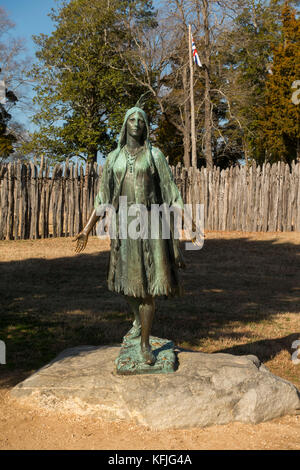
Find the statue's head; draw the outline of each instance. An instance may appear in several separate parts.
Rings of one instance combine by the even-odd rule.
[[[119,145],[121,148],[126,144],[127,136],[128,134],[138,139],[140,142],[142,144],[149,139],[149,128],[148,119],[146,114],[144,110],[138,107],[133,107],[127,111],[124,120],[119,139]]]
[[[126,140],[128,140],[128,136],[130,136],[137,140],[141,143],[145,143],[144,142],[147,137],[147,130],[145,121],[143,117],[139,111],[135,111],[135,112],[128,116],[126,123]]]

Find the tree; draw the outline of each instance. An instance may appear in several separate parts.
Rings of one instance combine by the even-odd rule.
[[[135,25],[127,24],[128,29],[132,31],[135,47],[131,49],[124,48],[122,44],[117,45],[115,51],[122,59],[130,75],[137,85],[150,92],[152,96],[151,106],[156,112],[152,123],[158,126],[162,125],[168,127],[167,133],[171,138],[170,143],[161,139],[165,132],[160,132],[156,129],[153,135],[167,155],[172,145],[173,140],[168,131],[172,130],[184,139],[184,162],[189,166],[190,129],[187,123],[189,119],[188,108],[188,96],[187,63],[188,53],[178,54],[178,50],[188,51],[188,47],[186,30],[176,23],[176,18],[170,10],[165,3],[157,20],[158,26],[154,29],[137,29]],[[140,63],[142,73],[137,73],[134,63]],[[175,109],[178,111],[176,115]]]
[[[14,149],[14,144],[17,140],[14,133],[8,131],[8,125],[11,118],[11,114],[6,111],[4,104],[0,103],[0,160],[6,159],[9,155],[13,153]],[[4,95],[5,102],[6,101],[13,104],[18,100],[14,93],[10,90],[6,89]]]
[[[39,109],[34,118],[34,123],[40,127],[32,136],[31,142],[23,147],[28,152],[34,149],[57,160],[63,160],[67,157],[79,156],[88,161],[96,161],[99,150],[105,155],[113,148],[113,140],[121,125],[125,110],[134,105],[138,98],[144,91],[132,78],[122,66],[122,59],[115,51],[118,44],[127,49],[134,48],[134,39],[126,25],[129,20],[137,27],[147,29],[155,26],[155,14],[150,0],[134,0],[127,2],[120,0],[74,0],[61,4],[56,11],[52,10],[50,15],[56,26],[54,32],[49,36],[42,34],[34,39],[39,48],[37,55],[38,61],[32,69],[32,76],[35,81],[35,102]],[[136,74],[140,73],[138,64],[134,64]]]
[[[232,30],[220,37],[222,44],[219,50],[221,81],[222,85],[221,90],[225,97],[228,107],[223,135],[240,152],[242,156],[249,164],[253,158],[259,162],[266,160],[265,149],[263,145],[265,129],[262,125],[261,118],[265,106],[266,94],[266,85],[270,75],[273,57],[273,51],[280,42],[281,32],[281,22],[282,0],[249,0],[247,8],[243,8],[233,22]]]
[[[139,40],[136,52],[146,71],[139,83],[150,90],[158,103],[159,113],[158,128],[155,133],[161,146],[167,147],[167,155],[172,144],[177,158],[178,151],[177,138],[181,137],[183,148],[183,161],[186,167],[191,165],[190,147],[190,101],[188,45],[190,39],[188,35],[188,25],[192,23],[193,33],[203,66],[201,69],[195,67],[194,82],[196,125],[197,131],[198,164],[205,164],[209,168],[220,159],[225,163],[224,151],[229,148],[228,137],[227,133],[227,142],[223,134],[225,128],[221,121],[225,119],[226,105],[230,114],[230,105],[222,88],[226,79],[219,71],[222,66],[219,51],[224,34],[229,33],[233,20],[240,11],[242,0],[228,1],[200,0],[167,0],[164,4],[164,21],[160,19],[160,26],[155,32],[154,40],[150,41],[143,38]],[[228,162],[236,162],[237,156],[235,142]],[[163,136],[171,134],[175,134],[166,145],[163,141]],[[154,62],[155,64],[155,82],[150,80]],[[231,122],[227,130],[233,127]]]
[[[0,46],[1,80],[4,85],[2,91],[0,107],[0,157],[1,161],[5,160],[9,157],[13,158],[17,157],[16,151],[24,135],[24,131],[21,132],[22,125],[15,121],[13,116],[15,109],[22,109],[29,104],[26,101],[26,90],[24,86],[27,82],[26,77],[27,68],[29,61],[21,57],[24,52],[24,47],[21,40],[10,36],[14,26],[4,9],[0,7]]]
[[[295,81],[300,78],[300,19],[296,19],[295,10],[286,2],[282,10],[282,21],[281,40],[278,46],[273,48],[273,61],[266,84],[265,105],[262,111],[261,116],[260,123],[263,130],[263,137],[262,141],[265,159],[271,162],[282,160],[289,163],[296,159],[300,162],[300,114],[299,105],[293,103],[292,98],[293,91],[292,86]]]
[[[165,118],[159,125],[155,131],[155,141],[159,148],[163,149],[164,154],[168,157],[169,165],[175,165],[178,163],[183,163],[185,167],[190,167],[190,156],[188,153],[188,160],[187,164],[183,158],[186,148],[184,145],[182,137],[182,133],[179,133],[175,127],[168,121]]]
[[[159,35],[156,29],[153,45],[149,42],[147,48],[143,47],[146,41],[140,41],[141,47],[136,50],[148,73],[144,77],[151,76],[153,57],[158,57],[157,48],[160,52],[157,69],[157,81],[153,84],[146,80],[139,83],[152,90],[160,110],[158,129],[154,132],[159,144],[163,146],[171,161],[178,161],[179,151],[183,151],[185,165],[190,166],[189,78],[187,64],[187,34],[188,23],[192,24],[198,51],[203,65],[202,69],[196,68],[194,86],[196,110],[198,165],[204,164],[209,167],[215,164],[223,167],[234,164],[243,159],[248,163],[254,158],[258,160],[265,159],[265,151],[263,147],[264,131],[260,121],[260,115],[265,106],[266,86],[273,55],[272,48],[280,42],[280,14],[283,0],[237,0],[233,2],[208,0],[169,0],[165,2],[167,26],[160,27],[161,40],[157,41]],[[170,138],[165,144],[166,135]]]

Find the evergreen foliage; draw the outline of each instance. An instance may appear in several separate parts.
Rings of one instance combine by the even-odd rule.
[[[273,60],[271,72],[266,81],[265,104],[260,122],[262,132],[261,137],[264,150],[265,160],[272,162],[280,160],[290,163],[297,158],[300,162],[300,105],[293,103],[292,98],[293,90],[292,85],[297,79],[300,80],[300,19],[296,18],[295,11],[286,2],[282,11],[282,33],[280,42],[278,46],[273,48]]]
[[[127,71],[118,53],[118,47],[130,51],[134,45],[131,27],[151,28],[155,26],[155,14],[150,0],[134,0],[127,2],[120,0],[73,0],[69,2],[63,2],[57,11],[52,10],[51,17],[56,27],[53,33],[49,36],[42,34],[34,38],[39,48],[37,55],[38,60],[31,73],[36,82],[35,90],[36,94],[35,101],[39,109],[33,120],[40,129],[33,135],[30,143],[24,146],[24,150],[28,152],[34,150],[57,160],[63,160],[67,157],[79,156],[90,161],[96,161],[98,150],[105,155],[113,148],[116,134],[119,130],[126,110],[131,107],[145,90],[136,84]],[[134,65],[137,74],[143,73],[138,63]]]

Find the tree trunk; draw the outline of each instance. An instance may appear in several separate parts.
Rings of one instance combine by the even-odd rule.
[[[97,163],[97,155],[98,151],[96,146],[90,146],[88,150],[88,157],[87,159],[88,163]]]

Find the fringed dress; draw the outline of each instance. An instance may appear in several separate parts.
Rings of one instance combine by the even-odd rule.
[[[127,232],[127,238],[122,239],[118,238],[111,240],[111,251],[108,269],[108,286],[109,290],[135,297],[144,298],[149,295],[154,296],[165,296],[182,295],[183,291],[179,281],[174,252],[174,240],[162,239],[161,234],[161,218],[159,222],[159,239],[151,239],[150,203],[148,205],[148,238],[142,238],[132,239]],[[120,196],[127,196],[127,211],[132,204],[142,202],[135,197],[139,186],[148,195],[147,202],[162,203],[162,198],[159,186],[160,182],[157,169],[153,170],[147,154],[148,150],[144,148],[134,157],[130,156],[126,149],[122,148],[117,160],[118,164],[112,167],[113,181],[122,181],[119,193]],[[136,215],[130,217],[127,212],[128,227],[136,219]],[[119,210],[117,210],[116,217],[118,230]],[[175,187],[175,182],[171,182]],[[171,188],[176,192],[176,188]]]

